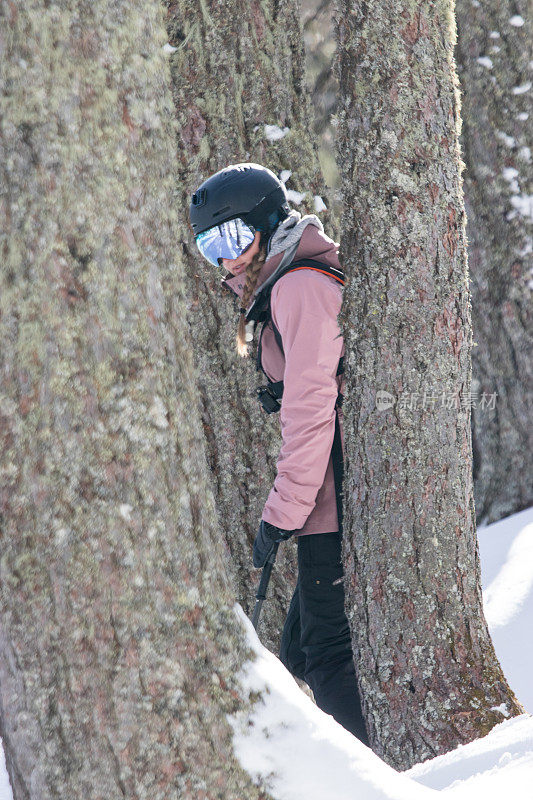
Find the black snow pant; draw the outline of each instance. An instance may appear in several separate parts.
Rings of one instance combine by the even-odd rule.
[[[311,689],[318,707],[335,718],[341,725],[364,743],[369,743],[363,718],[352,653],[348,621],[344,609],[344,590],[342,582],[335,583],[344,575],[341,560],[341,533],[310,534],[298,537],[298,580],[283,629],[280,652],[280,660],[293,675],[306,682]]]

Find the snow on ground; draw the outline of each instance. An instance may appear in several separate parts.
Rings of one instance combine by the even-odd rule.
[[[533,616],[533,507],[489,526],[478,529],[485,614],[495,649],[509,684],[526,710],[533,714],[533,682],[531,678],[533,662],[533,639],[531,635]],[[533,798],[533,788],[529,797]]]
[[[5,764],[4,752],[1,746],[1,738],[0,741],[0,800],[12,800],[12,793],[9,781]]]
[[[246,770],[278,800],[434,800],[500,800],[505,795],[515,800],[533,800],[533,717],[529,713],[503,722],[483,738],[401,773],[395,771],[311,702],[276,657],[262,646],[250,622],[238,604],[235,609],[245,628],[250,647],[257,653],[257,660],[244,666],[242,681],[250,691],[262,691],[262,699],[255,705],[250,726],[247,716],[230,717],[237,756]],[[530,678],[533,661],[533,639],[530,634],[533,611],[533,512],[533,507],[501,521],[478,529],[486,616],[497,654],[512,688],[527,711],[533,711],[533,686]],[[0,800],[12,800],[2,752],[0,747]]]
[[[438,790],[451,800],[500,800],[505,794],[516,800],[530,800],[533,796],[532,782],[533,776],[533,718],[529,713],[504,722],[492,729],[489,735],[454,750],[444,755],[415,766],[404,774],[427,786]]]
[[[257,660],[245,666],[242,679],[249,691],[263,691],[262,700],[255,706],[250,727],[245,716],[232,719],[236,752],[242,766],[278,800],[378,800],[428,800],[444,795],[453,800],[500,800],[504,792],[516,800],[533,800],[533,716],[528,714],[500,723],[485,737],[402,773],[393,770],[310,701],[275,656],[263,648],[250,622],[238,605],[236,611],[243,622],[250,645],[257,654]],[[529,677],[533,660],[533,644],[528,633],[533,615],[533,508],[494,524],[478,528],[486,616],[498,656],[511,686],[526,710],[533,710],[533,689]]]
[[[250,724],[248,712],[229,718],[234,731],[234,741],[237,757],[246,771],[278,800],[387,800],[432,800],[437,796],[435,792],[396,772],[358,740],[340,726],[331,716],[324,713],[300,690],[295,681],[278,659],[262,646],[249,619],[245,616],[239,604],[234,608],[245,627],[249,645],[257,655],[256,661],[247,663],[240,678],[247,691],[262,692],[263,699],[255,705]]]

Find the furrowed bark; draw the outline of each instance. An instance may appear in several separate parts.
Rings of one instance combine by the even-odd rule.
[[[341,251],[348,278],[341,318],[346,338],[347,380],[345,411],[346,467],[346,518],[343,551],[346,573],[346,602],[368,726],[375,752],[401,770],[487,733],[494,725],[522,710],[507,683],[496,658],[483,614],[473,494],[470,408],[472,334],[458,132],[460,113],[454,61],[455,22],[452,2],[357,3],[339,2],[336,13],[340,102],[337,148],[345,206]]]
[[[532,255],[533,187],[531,88],[532,29],[530,9],[524,2],[487,2],[475,4],[461,0],[457,5],[458,33],[457,60],[463,96],[462,111],[463,129],[461,138],[466,166],[464,180],[470,272],[472,280],[472,317],[475,346],[472,354],[473,388],[478,396],[495,397],[494,409],[483,409],[478,400],[473,408],[474,473],[477,519],[489,524],[533,504],[533,449],[532,432],[533,384]]]
[[[531,18],[525,3],[459,1],[457,5],[458,30],[456,56],[462,94],[462,130],[460,140],[466,166],[464,182],[474,345],[472,353],[472,426],[474,494],[477,523],[490,523],[530,506],[533,501],[531,422],[532,394],[532,275],[530,267],[532,247],[532,164],[530,144],[532,138],[531,91]],[[329,153],[337,112],[337,79],[331,68],[333,2],[304,0],[306,50],[319,139],[321,160],[335,200],[338,181],[333,155]]]
[[[186,312],[182,257],[176,244],[184,234],[173,208],[175,130],[161,6],[156,2],[3,3],[0,150],[3,265],[0,272],[0,451],[0,726],[15,800],[146,798],[264,798],[236,761],[226,715],[251,704],[236,676],[250,654],[236,616],[208,475]]]

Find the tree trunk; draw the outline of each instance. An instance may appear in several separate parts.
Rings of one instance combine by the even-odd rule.
[[[306,55],[306,68],[314,112],[314,127],[318,142],[319,158],[332,200],[332,209],[338,219],[342,217],[342,196],[340,190],[340,176],[335,151],[335,116],[337,112],[339,88],[336,72],[333,68],[336,42],[333,19],[334,7],[334,0],[301,0],[302,9],[304,40]]]
[[[533,406],[533,385],[531,291],[531,222],[533,215],[531,140],[531,67],[531,17],[525,2],[494,1],[475,4],[461,0],[457,4],[458,34],[457,58],[463,96],[463,125],[462,140],[465,163],[465,195],[468,223],[467,230],[473,301],[472,310],[474,340],[478,346],[473,349],[473,385],[479,396],[494,397],[493,408],[483,408],[478,401],[473,409],[474,471],[477,518],[489,523],[528,507],[533,503],[533,450],[531,410]]]
[[[471,322],[458,141],[459,105],[453,56],[454,20],[451,0],[391,6],[384,2],[356,4],[348,0],[339,4],[336,15],[340,104],[337,146],[345,205],[341,250],[348,281],[341,318],[346,338],[348,374],[345,410],[346,468],[346,520],[343,549],[346,572],[346,601],[367,722],[375,751],[399,770],[487,733],[498,722],[522,712],[496,659],[483,614],[473,496],[470,424]]]
[[[259,793],[235,759],[227,714],[249,703],[235,676],[250,655],[234,611],[209,483],[185,310],[183,267],[176,246],[181,230],[172,208],[175,132],[161,7],[157,2],[71,3],[4,4],[1,149],[2,265],[0,276],[0,446],[3,457],[0,467],[0,724],[15,800],[145,798],[259,798]]]
[[[280,447],[279,420],[266,418],[256,399],[255,387],[262,382],[252,360],[238,357],[234,344],[239,312],[235,299],[220,290],[220,276],[197,252],[188,223],[189,199],[199,183],[224,166],[246,160],[263,164],[284,178],[283,169],[292,173],[286,182],[288,190],[306,194],[302,202],[290,194],[291,205],[303,213],[315,213],[314,196],[320,196],[330,206],[320,171],[312,125],[312,113],[304,77],[304,54],[298,2],[234,2],[223,4],[212,0],[202,3],[166,0],[169,43],[175,50],[170,57],[173,93],[179,130],[175,199],[182,216],[181,245],[187,273],[188,316],[197,367],[209,463],[215,479],[216,502],[222,527],[220,533],[231,556],[238,600],[250,614],[259,577],[251,562],[251,547],[275,473],[275,466]],[[261,639],[276,653],[296,574],[295,546],[291,542],[280,549],[261,623]],[[320,214],[329,235],[337,235],[329,210]],[[273,134],[267,126],[278,126]]]
[[[530,135],[530,66],[531,18],[524,3],[487,2],[471,4],[470,0],[457,3],[458,30],[457,59],[463,97],[461,140],[466,167],[464,182],[471,283],[474,348],[472,354],[472,385],[474,393],[472,415],[474,496],[477,522],[493,522],[533,504],[532,427],[529,410],[533,406],[531,319],[532,274],[528,267],[532,249],[531,232],[532,204]],[[333,1],[303,0],[305,39],[312,94],[320,156],[336,210],[338,175],[331,148],[337,105],[337,79],[331,68],[331,53],[335,36],[332,23]]]

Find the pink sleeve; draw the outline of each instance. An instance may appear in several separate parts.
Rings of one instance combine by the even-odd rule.
[[[301,529],[315,505],[317,494],[324,481],[333,442],[335,421],[335,405],[338,389],[335,377],[343,343],[337,319],[341,307],[342,297],[341,289],[329,277],[310,270],[303,270],[285,275],[274,286],[271,300],[272,318],[281,335],[285,357],[284,390],[281,406],[282,445],[277,464],[277,476],[264,508],[262,519],[288,531]]]

